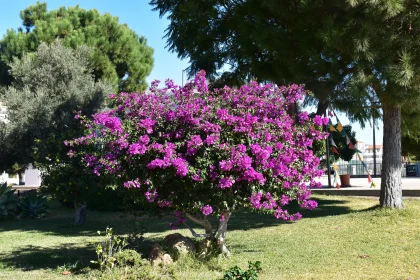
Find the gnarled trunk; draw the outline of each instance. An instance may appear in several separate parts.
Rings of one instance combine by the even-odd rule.
[[[383,122],[384,126],[383,141],[382,179],[381,183],[380,200],[380,204],[382,207],[401,208],[403,207],[402,196],[401,169],[401,108],[390,106],[384,106],[383,111]]]
[[[223,212],[223,220],[220,220],[218,228],[213,233],[212,227],[210,223],[207,219],[201,219],[189,214],[185,214],[187,218],[196,223],[204,227],[205,231],[205,234],[200,234],[196,233],[194,229],[185,222],[184,224],[190,231],[194,237],[204,238],[212,242],[216,241],[219,248],[222,253],[230,257],[230,253],[226,246],[226,242],[227,224],[231,216],[232,212]]]
[[[225,212],[223,221],[221,221],[220,220],[218,229],[215,234],[215,238],[221,252],[224,254],[228,256],[230,256],[230,251],[227,249],[226,244],[227,224],[230,218],[231,214],[231,212]]]

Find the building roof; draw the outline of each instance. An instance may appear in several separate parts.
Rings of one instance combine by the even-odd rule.
[[[376,149],[380,149],[384,146],[382,145],[376,144],[375,147]],[[374,146],[372,145],[368,145],[366,149],[369,149],[367,150],[372,149],[373,151]]]

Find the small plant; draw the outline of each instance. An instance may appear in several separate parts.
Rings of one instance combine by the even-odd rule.
[[[48,209],[47,202],[47,198],[34,192],[31,192],[23,197],[20,201],[19,206],[19,208],[21,212],[21,217],[26,218],[40,218],[45,216],[48,214],[47,207]]]
[[[224,274],[223,280],[254,280],[258,279],[258,273],[262,270],[261,267],[261,262],[259,261],[253,262],[255,263],[249,262],[248,265],[248,270],[244,271],[240,268],[237,266],[231,268],[227,271]]]
[[[114,256],[117,260],[118,265],[123,266],[135,266],[137,267],[142,266],[149,263],[146,259],[142,259],[142,258],[141,254],[134,250],[129,249],[125,249],[115,253],[115,256]]]
[[[105,233],[105,241],[101,243],[96,243],[96,252],[98,259],[97,261],[93,260],[90,262],[93,263],[98,264],[101,269],[107,268],[112,269],[117,262],[117,258],[115,257],[116,253],[122,251],[127,245],[127,241],[117,236],[113,236],[113,229],[108,227],[107,226]],[[98,234],[101,235],[101,231],[98,231]]]
[[[17,200],[14,195],[15,189],[14,191],[11,187],[7,186],[7,183],[2,183],[4,184],[0,184],[0,219],[11,217],[15,214],[15,212],[17,205]]]
[[[74,264],[70,263],[66,263],[62,266],[58,266],[57,269],[60,272],[64,275],[71,274],[71,272],[76,270],[78,267],[78,262],[77,260]]]

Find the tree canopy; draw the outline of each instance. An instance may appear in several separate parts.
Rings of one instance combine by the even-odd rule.
[[[183,58],[189,57],[191,61],[190,74],[202,68],[216,76],[217,72],[226,69],[226,65],[230,66],[230,78],[267,80],[279,83],[304,83],[307,89],[313,91],[318,107],[318,113],[323,113],[329,105],[348,113],[350,118],[364,123],[373,117],[378,118],[382,111],[384,115],[384,149],[382,190],[380,201],[383,206],[402,207],[400,174],[401,162],[401,106],[409,105],[418,112],[420,80],[418,75],[420,62],[420,8],[416,1],[398,0],[282,1],[273,0],[261,1],[253,0],[233,1],[215,0],[211,1],[201,0],[197,1],[153,0],[149,2],[162,16],[167,15],[171,23],[167,30],[168,48]]]
[[[56,10],[47,11],[47,3],[38,3],[27,8],[20,13],[23,25],[16,31],[11,28],[0,42],[0,85],[9,85],[13,80],[8,64],[13,61],[14,57],[21,58],[26,53],[35,52],[43,41],[49,45],[57,38],[61,39],[64,45],[75,49],[79,46],[86,45],[92,48],[92,64],[93,74],[96,80],[102,79],[112,84],[115,90],[128,91],[140,91],[146,89],[147,85],[145,79],[151,72],[153,65],[153,49],[147,45],[146,39],[138,35],[125,24],[120,24],[118,18],[106,13],[102,15],[95,9],[89,10],[82,9],[78,6],[66,8],[62,6]]]
[[[332,35],[339,36],[338,28],[343,26],[349,18],[355,16],[356,12],[348,13],[345,1],[324,2],[314,1],[278,1],[274,0],[262,1],[253,0],[241,1],[226,1],[222,0],[206,1],[191,1],[153,0],[149,2],[163,16],[167,14],[171,22],[167,30],[168,47],[182,58],[189,58],[191,63],[188,74],[192,75],[201,69],[206,70],[217,85],[225,83],[233,85],[253,79],[263,82],[267,81],[279,84],[304,83],[306,88],[314,93],[319,106],[317,114],[324,114],[328,105],[339,103],[354,104],[362,104],[363,98],[354,99],[350,102],[342,99],[339,93],[342,89],[340,85],[348,76],[356,71],[352,56],[345,52],[339,53],[325,41]],[[364,110],[358,113],[359,120],[366,121],[369,117]],[[351,48],[352,45],[341,44],[340,48]],[[332,38],[336,44],[337,38]]]
[[[91,50],[87,47],[80,47],[74,50],[63,46],[60,41],[56,41],[50,46],[43,42],[34,54],[26,54],[20,59],[16,59],[13,63],[9,64],[13,81],[11,85],[7,87],[5,97],[5,104],[8,108],[8,124],[2,124],[0,151],[0,169],[6,169],[15,163],[24,165],[34,162],[34,147],[38,154],[38,161],[42,161],[47,166],[51,165],[52,159],[60,161],[56,156],[61,154],[63,147],[61,138],[68,136],[80,129],[77,121],[73,119],[74,111],[80,110],[89,114],[96,112],[103,104],[106,94],[111,91],[111,86],[104,82],[95,80],[89,68],[90,54]]]

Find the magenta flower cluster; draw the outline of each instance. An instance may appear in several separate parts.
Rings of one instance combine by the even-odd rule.
[[[212,207],[209,205],[204,205],[206,206],[202,206],[201,210],[202,214],[206,216],[210,215],[213,211]]]
[[[303,87],[298,85],[280,86],[252,82],[237,89],[226,87],[210,91],[207,85],[204,71],[200,71],[193,80],[181,88],[168,79],[161,89],[158,81],[153,82],[147,93],[126,93],[114,94],[109,97],[115,105],[115,109],[93,115],[93,120],[79,116],[86,127],[85,136],[65,142],[72,148],[68,156],[79,156],[97,176],[111,176],[121,178],[123,187],[140,189],[144,200],[162,207],[188,213],[200,213],[205,216],[213,213],[223,219],[225,213],[241,207],[249,206],[259,210],[271,211],[276,218],[296,220],[302,216],[298,213],[290,214],[283,208],[293,200],[297,200],[303,209],[314,209],[317,203],[309,199],[311,186],[320,186],[313,180],[324,173],[318,169],[319,160],[311,151],[313,141],[324,139],[328,136],[313,127],[328,124],[328,119],[317,116],[311,120],[306,111],[293,118],[286,112],[290,105],[302,99],[305,93]]]

